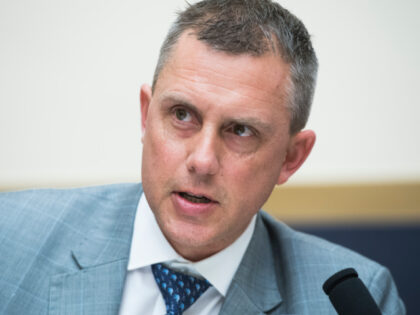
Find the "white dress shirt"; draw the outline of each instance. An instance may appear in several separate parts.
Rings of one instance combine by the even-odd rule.
[[[202,296],[182,314],[186,315],[217,315],[220,310],[229,286],[249,243],[255,228],[256,215],[254,216],[247,228],[237,240],[228,247],[212,256],[198,262],[192,262],[185,259],[176,252],[165,238],[158,225],[147,201],[143,193],[139,203],[134,224],[134,228],[125,284],[119,315],[162,315],[166,314],[165,302],[155,281],[151,268],[151,264],[162,262],[174,269],[206,278],[212,285]]]

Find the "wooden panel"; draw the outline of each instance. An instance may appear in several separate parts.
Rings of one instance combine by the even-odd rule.
[[[286,186],[277,186],[263,208],[279,219],[288,223],[319,224],[332,223],[336,224],[355,223],[374,223],[393,224],[420,223],[420,182],[412,183],[358,184],[336,185]]]

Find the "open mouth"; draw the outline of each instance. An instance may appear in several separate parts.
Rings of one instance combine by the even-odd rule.
[[[183,198],[191,202],[196,203],[209,203],[213,201],[207,198],[208,197],[197,195],[193,195],[188,193],[182,192],[177,193]]]

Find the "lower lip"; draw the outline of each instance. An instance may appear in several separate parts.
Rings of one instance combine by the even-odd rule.
[[[217,203],[216,202],[202,203],[195,203],[188,200],[182,197],[177,193],[173,193],[172,196],[172,201],[174,205],[177,212],[181,214],[191,216],[198,215],[202,215],[209,214],[213,209]]]

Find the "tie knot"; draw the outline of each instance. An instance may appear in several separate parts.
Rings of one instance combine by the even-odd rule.
[[[165,301],[167,313],[169,315],[180,315],[198,299],[208,288],[211,284],[206,280],[200,279],[196,277],[175,271],[161,264],[153,264],[151,267],[156,282]]]

